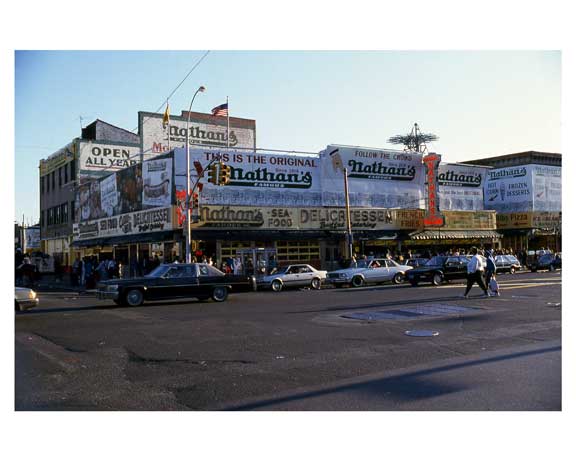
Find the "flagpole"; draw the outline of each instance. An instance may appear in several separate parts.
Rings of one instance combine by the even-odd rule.
[[[227,108],[227,148],[231,147],[230,146],[230,134],[229,115],[230,110],[229,105],[229,99],[227,95],[227,104],[226,102]]]
[[[170,151],[170,124],[169,107],[169,99],[167,99],[167,103],[168,119],[168,130],[167,134],[168,142],[168,151]]]

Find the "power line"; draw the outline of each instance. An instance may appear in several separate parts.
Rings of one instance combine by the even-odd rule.
[[[206,57],[210,52],[210,50],[209,50],[204,53],[204,54],[192,68],[186,75],[184,78],[168,96],[164,101],[168,101],[180,87],[187,79],[191,74],[200,64]],[[167,102],[163,102],[156,110],[155,112],[159,112],[162,108]],[[131,130],[133,132],[135,131],[139,128],[137,127]],[[144,120],[143,124],[147,122],[145,121]]]

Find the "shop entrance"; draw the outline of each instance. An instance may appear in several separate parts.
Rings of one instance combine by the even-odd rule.
[[[238,249],[236,252],[236,256],[240,259],[242,274],[247,275],[261,276],[270,274],[277,266],[276,248],[248,248],[246,249]]]

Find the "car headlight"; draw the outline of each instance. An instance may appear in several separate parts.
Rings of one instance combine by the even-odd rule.
[[[35,299],[37,295],[35,291],[31,290],[30,291],[28,295],[28,298],[31,299]]]
[[[118,291],[118,285],[116,284],[112,284],[114,285],[108,285],[107,287],[107,291]]]

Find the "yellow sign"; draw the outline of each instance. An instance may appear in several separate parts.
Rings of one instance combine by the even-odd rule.
[[[496,211],[443,211],[445,218],[445,225],[440,229],[458,230],[492,230],[496,229]]]
[[[74,159],[74,143],[70,143],[65,147],[61,149],[44,160],[40,160],[40,177],[56,169],[70,161]]]
[[[537,228],[544,229],[559,228],[561,225],[561,212],[521,212],[519,213],[502,213],[497,215],[497,221],[498,229],[520,229]]]
[[[323,230],[344,231],[346,227],[346,213],[344,208],[301,208],[279,207],[243,207],[221,206],[201,206],[199,222],[194,224],[195,228],[267,229],[274,230]],[[421,227],[422,223],[423,210],[371,209],[351,209],[352,230],[386,230],[413,229]]]

